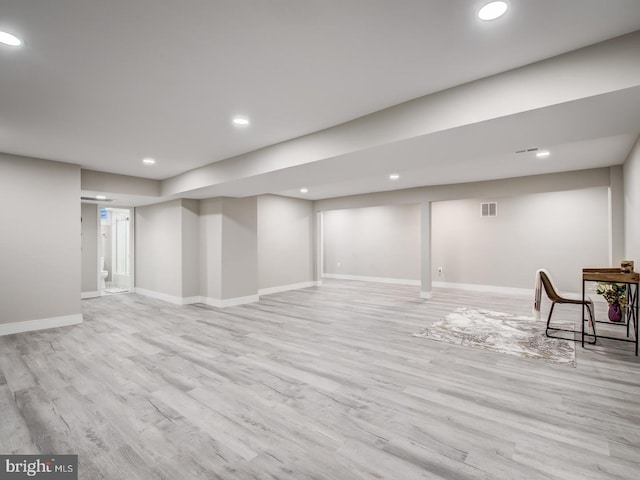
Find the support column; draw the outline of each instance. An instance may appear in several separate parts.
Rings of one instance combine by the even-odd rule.
[[[621,164],[610,167],[609,206],[609,258],[610,266],[615,267],[620,266],[620,263],[624,256],[624,191],[623,168]]]
[[[200,295],[203,302],[218,307],[225,307],[258,301],[257,222],[257,197],[237,198],[218,197],[213,199],[208,199],[200,201]]]
[[[322,277],[324,265],[324,254],[323,231],[323,212],[316,212],[315,225],[315,253],[314,276],[314,280],[318,286],[322,284]]]
[[[431,256],[431,202],[425,202],[421,204],[421,212],[420,216],[421,230],[420,262],[421,266],[421,286],[420,297],[426,299],[432,298]]]
[[[257,219],[257,196],[244,198],[224,198],[222,202],[221,259],[221,298],[223,307],[258,301]]]

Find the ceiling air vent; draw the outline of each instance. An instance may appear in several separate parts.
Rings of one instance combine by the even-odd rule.
[[[497,215],[497,204],[496,202],[493,202],[489,203],[481,203],[481,216],[484,217],[496,217]]]
[[[107,202],[111,202],[114,200],[112,199],[98,199],[93,197],[89,197],[81,196],[81,201],[88,202],[98,202],[102,203]]]

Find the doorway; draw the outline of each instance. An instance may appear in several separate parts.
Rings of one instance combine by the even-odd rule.
[[[99,290],[101,295],[107,295],[132,292],[134,287],[133,260],[134,243],[133,208],[118,208],[100,206],[100,221],[98,279]]]

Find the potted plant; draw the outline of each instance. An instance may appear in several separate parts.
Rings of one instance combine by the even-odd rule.
[[[623,318],[622,309],[627,304],[626,285],[612,282],[599,282],[595,293],[602,295],[606,299],[609,306],[608,315],[610,321],[615,322],[621,322]]]

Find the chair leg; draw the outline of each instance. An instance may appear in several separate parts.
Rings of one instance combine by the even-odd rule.
[[[551,303],[551,308],[549,311],[549,315],[547,318],[547,328],[544,333],[547,337],[552,338],[564,338],[562,337],[556,337],[555,335],[551,335],[549,334],[549,330],[551,330],[563,332],[574,332],[575,334],[574,330],[568,330],[565,328],[560,328],[552,327],[551,324],[551,317],[553,314],[553,310],[556,306],[556,302]]]
[[[551,335],[548,331],[558,331],[572,333],[574,334],[574,338],[576,333],[580,333],[573,329],[564,329],[550,326],[550,324],[554,308],[557,302],[553,302],[550,309],[549,315],[547,320],[547,324],[545,333],[548,338],[555,338],[567,340],[580,341],[575,338],[571,339],[559,336]],[[594,333],[594,342],[586,342],[592,344],[596,344],[595,331],[595,324],[591,310],[588,307],[590,320]]]
[[[594,316],[594,312],[592,311],[591,304],[587,304],[586,308],[589,316],[589,322],[591,325],[593,331],[593,335],[594,339],[593,342],[586,342],[590,344],[595,344],[597,340],[596,323]],[[584,318],[583,321],[584,323]]]
[[[558,330],[555,328],[550,327],[550,323],[554,308],[557,302],[553,302],[551,306],[547,321],[546,329],[545,333],[547,337],[551,338],[555,337],[549,334],[549,330]]]

